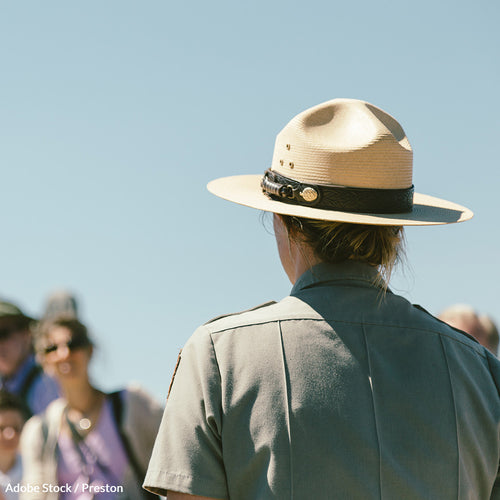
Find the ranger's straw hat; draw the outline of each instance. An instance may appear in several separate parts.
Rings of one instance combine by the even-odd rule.
[[[367,102],[351,99],[334,99],[304,111],[291,120],[277,136],[271,168],[263,175],[246,175],[221,178],[208,183],[209,191],[226,200],[270,212],[314,219],[377,225],[432,225],[462,222],[471,218],[474,214],[464,207],[445,200],[414,192],[412,180],[412,149],[403,129],[393,117]]]

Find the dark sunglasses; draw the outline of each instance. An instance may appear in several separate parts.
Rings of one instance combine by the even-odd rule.
[[[64,343],[54,344],[50,344],[43,348],[44,354],[48,354],[57,351],[59,347],[63,346],[68,348],[70,352],[87,347],[90,345],[88,341],[84,339],[72,339]]]

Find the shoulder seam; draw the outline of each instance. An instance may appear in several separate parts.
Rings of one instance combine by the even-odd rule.
[[[234,316],[248,312],[254,311],[271,305],[276,304],[276,301],[269,301],[249,309],[233,313],[225,314],[217,316],[206,322],[203,326],[224,318]]]
[[[334,318],[329,318],[319,317],[321,318],[303,317],[297,318],[292,317],[284,318],[276,318],[239,325],[225,327],[225,328],[207,331],[211,335],[242,328],[246,328],[258,325],[281,322],[301,320],[316,321],[333,321],[338,323],[361,326],[366,325],[393,328],[397,328],[407,330],[414,330],[429,334],[435,334],[441,337],[446,337],[463,345],[473,350],[479,355],[485,358],[485,354],[475,349],[465,341],[451,336],[452,335],[427,328],[422,328],[402,325],[372,322],[350,321],[341,320]],[[482,347],[474,338],[473,340],[477,347]],[[453,330],[462,334],[463,332],[450,327]],[[464,337],[469,337],[469,335],[465,333]],[[445,322],[444,325],[449,326]]]
[[[454,327],[445,322],[431,314],[426,309],[421,306],[417,304],[412,304],[412,306],[430,316],[435,320],[449,327],[458,333],[462,335],[467,337],[475,343],[479,345],[481,345],[480,344],[477,339],[468,333],[464,331]]]

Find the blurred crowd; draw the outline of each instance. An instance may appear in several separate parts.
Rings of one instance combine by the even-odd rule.
[[[163,409],[145,392],[134,387],[106,394],[90,381],[89,366],[93,352],[93,341],[85,325],[80,321],[77,301],[70,293],[58,292],[49,296],[43,317],[37,320],[27,315],[15,304],[0,300],[0,500],[27,499],[139,499],[156,497],[141,488]],[[498,350],[499,336],[496,325],[490,317],[478,313],[470,306],[458,304],[447,308],[438,315],[439,319],[467,333],[496,355]]]
[[[157,402],[143,390],[136,387],[127,387],[111,393],[104,392],[90,380],[89,367],[94,348],[92,336],[80,319],[77,301],[70,293],[58,292],[49,296],[43,317],[37,320],[24,313],[17,305],[7,301],[0,301],[0,500],[29,499],[128,499],[133,500],[159,498],[141,488],[163,411]]]

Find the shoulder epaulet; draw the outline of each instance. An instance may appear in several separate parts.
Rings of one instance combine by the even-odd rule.
[[[204,324],[205,325],[212,323],[220,319],[227,317],[233,316],[252,311],[260,309],[271,305],[276,304],[276,301],[269,301],[252,308],[234,313],[220,315],[211,319]]]
[[[488,364],[488,366],[498,393],[500,397],[500,365],[496,356],[486,349],[486,357]]]
[[[416,304],[412,304],[413,306],[414,307],[430,316],[437,321],[447,326],[458,333],[469,338],[469,339],[473,341],[477,344],[480,345],[480,344],[476,338],[464,331],[454,327],[434,316],[421,306]]]

